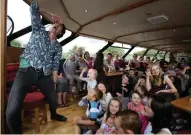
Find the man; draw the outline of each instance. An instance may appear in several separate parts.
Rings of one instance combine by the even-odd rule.
[[[74,84],[75,79],[77,82],[77,90],[78,92],[81,88],[81,79],[80,81],[79,77],[76,72],[77,63],[74,61],[76,61],[75,56],[72,52],[69,57],[64,63],[63,67],[65,76],[69,83],[69,90],[74,94],[76,92],[76,88]]]
[[[130,60],[129,64],[132,69],[135,69],[139,67],[140,65],[139,66],[139,61],[137,60],[138,56],[139,55],[135,54],[133,55],[133,59]]]
[[[50,106],[51,118],[52,119],[60,121],[66,121],[67,118],[56,113],[57,103],[57,98],[56,91],[54,90],[57,79],[57,73],[59,66],[59,61],[61,57],[62,49],[60,45],[56,40],[56,36],[63,32],[64,35],[65,30],[65,26],[64,28],[62,24],[55,23],[48,33],[44,27],[41,23],[40,12],[38,4],[34,0],[30,7],[32,26],[32,32],[31,37],[26,48],[21,56],[20,65],[19,69],[16,76],[10,92],[6,113],[6,121],[11,133],[16,134],[22,134],[21,123],[21,111],[24,99],[26,95],[31,88],[35,84],[40,89],[45,96]],[[53,80],[52,78],[53,75]]]
[[[107,56],[106,61],[105,59],[104,64],[106,71],[109,71],[110,68],[111,71],[115,71],[115,68],[113,59],[113,55],[110,53],[108,53]]]

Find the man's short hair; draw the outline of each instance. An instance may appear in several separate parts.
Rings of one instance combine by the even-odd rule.
[[[124,131],[129,130],[130,130],[135,134],[140,134],[141,132],[141,122],[139,114],[134,111],[130,110],[125,110],[119,113],[119,117],[121,118],[121,127]]]

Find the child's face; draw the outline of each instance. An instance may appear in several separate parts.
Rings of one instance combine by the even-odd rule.
[[[106,93],[106,88],[104,84],[100,83],[99,85],[98,83],[98,88],[103,92],[101,93]]]
[[[114,119],[114,125],[116,130],[116,134],[126,134],[122,127],[121,126],[121,120],[122,122],[121,117],[118,117]]]
[[[136,73],[132,70],[130,70],[129,73],[130,76],[134,76],[135,74]]]
[[[120,105],[119,107],[119,102],[115,100],[112,100],[109,106],[109,109],[110,113],[114,115],[115,114],[119,111]]]
[[[88,74],[87,75],[89,79],[95,79],[95,70],[93,69],[89,69]]]
[[[141,97],[136,93],[135,92],[132,96],[132,100],[133,104],[138,105],[141,103]]]
[[[123,85],[124,84],[128,84],[128,80],[129,81],[128,77],[125,76],[122,80]]]
[[[95,101],[96,99],[96,91],[95,90],[92,90],[88,91],[88,98],[87,96],[88,100],[90,100]]]

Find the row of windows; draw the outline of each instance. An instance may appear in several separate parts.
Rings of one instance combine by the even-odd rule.
[[[13,33],[18,31],[30,25],[31,24],[29,7],[24,1],[18,0],[9,0],[8,3],[8,15],[13,19],[15,27]],[[91,38],[80,36],[78,37],[67,44],[63,46],[63,57],[67,57],[69,53],[71,50],[75,50],[77,47],[81,47],[85,49],[83,50],[89,51],[90,54],[94,54],[99,50],[104,47],[107,43],[107,41]],[[130,45],[118,43],[114,43],[113,45],[103,52],[106,53],[110,52],[115,55],[115,54],[119,54],[120,57],[124,55],[131,47]],[[11,42],[11,46],[20,47],[26,48],[24,47],[26,46],[31,34],[31,32],[27,34],[20,37],[16,39]],[[139,56],[143,54],[146,49],[144,48],[139,47],[135,47],[131,52],[126,58],[127,60],[132,58],[132,54],[137,53]],[[71,32],[67,30],[65,34],[62,38],[58,39],[59,42],[65,39],[71,35]],[[158,51],[154,50],[150,50],[147,54],[152,57]],[[50,24],[49,24],[45,26],[46,30],[49,30],[51,26]],[[157,56],[161,59],[164,56],[162,55],[161,54]],[[15,6],[15,5],[19,5],[19,8]],[[20,19],[21,17],[25,19]],[[125,48],[120,48],[123,47]]]

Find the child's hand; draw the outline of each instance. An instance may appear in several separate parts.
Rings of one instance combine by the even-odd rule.
[[[85,68],[83,68],[82,72],[86,72],[87,71],[87,67]]]
[[[88,99],[87,98],[87,96],[85,96],[81,99],[84,100]]]
[[[123,95],[117,92],[116,94],[117,96],[121,96]]]
[[[122,89],[126,92],[128,92],[128,89],[123,87]]]
[[[79,120],[81,120],[81,118],[77,116],[75,118],[74,116],[73,123],[74,124],[78,124]]]
[[[146,76],[148,77],[152,76],[150,71],[146,71]]]

